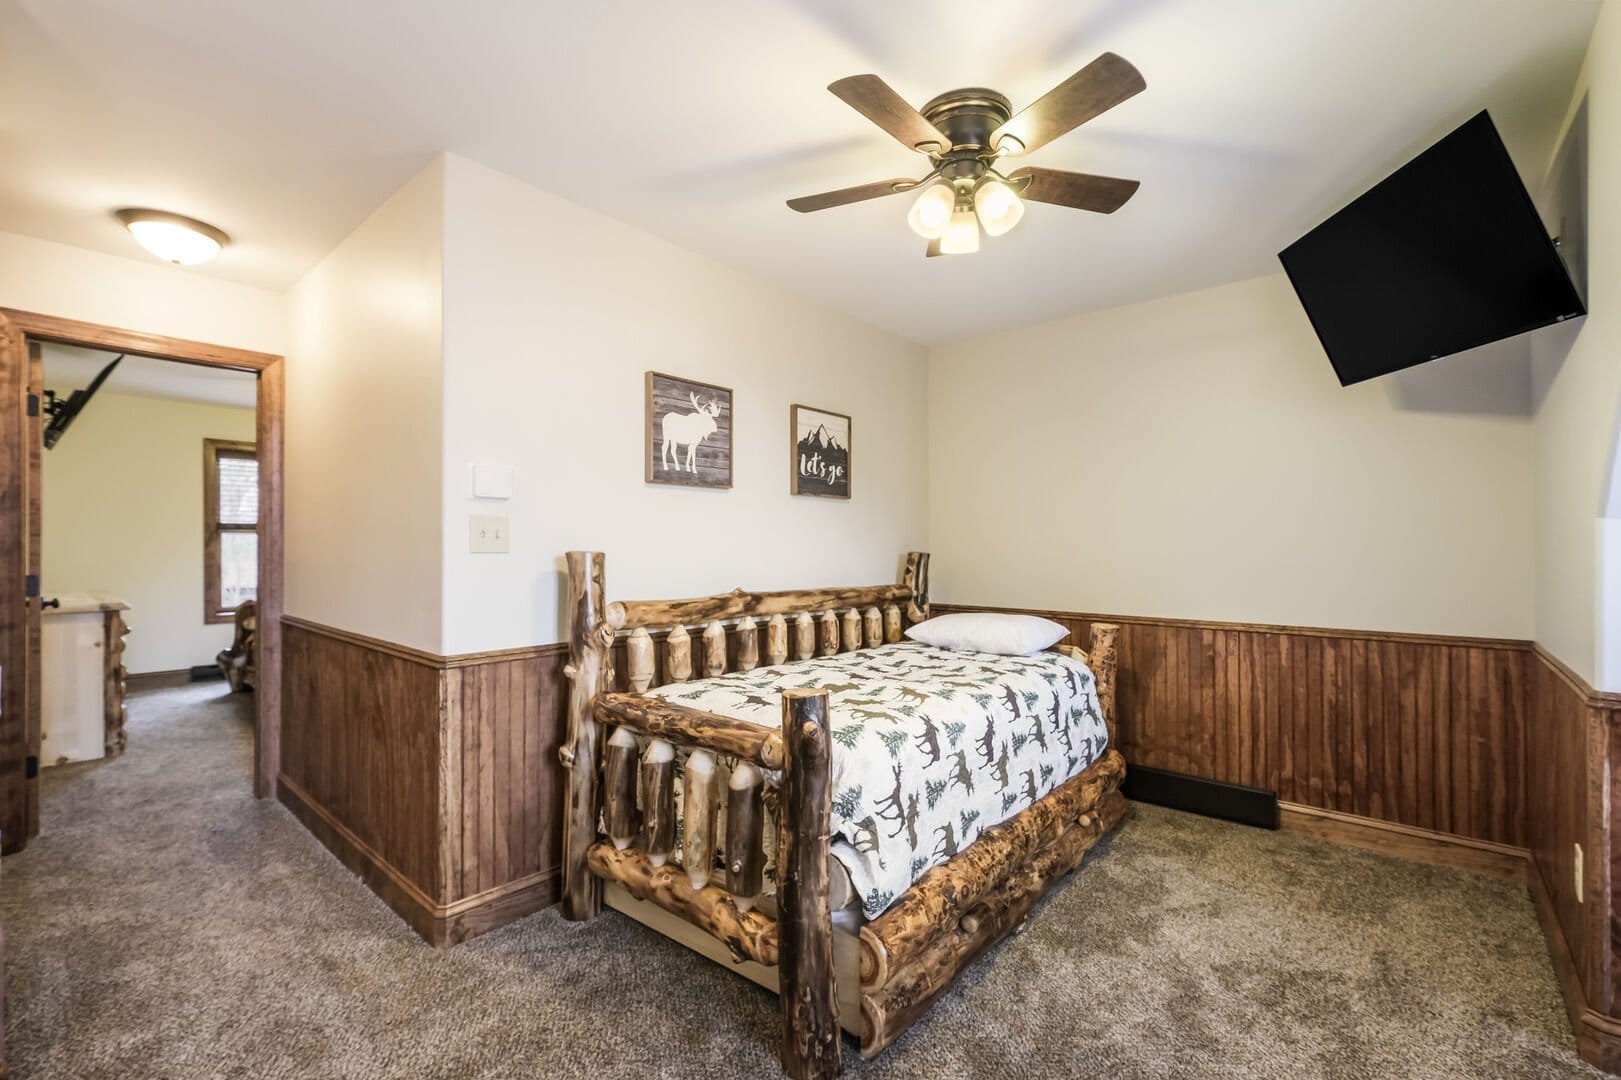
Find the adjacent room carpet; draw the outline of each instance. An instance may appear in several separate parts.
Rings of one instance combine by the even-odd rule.
[[[134,697],[125,758],[46,772],[43,835],[0,870],[0,912],[7,933],[7,1040],[15,1075],[26,1078],[609,1077],[769,1077],[775,1075],[776,999],[612,912],[582,927],[545,912],[442,954],[426,946],[275,803],[251,799],[249,700],[208,683]],[[1026,930],[980,961],[919,1025],[875,1062],[863,1064],[847,1041],[847,1075],[863,1077],[1600,1077],[1577,1060],[1541,935],[1522,888],[1283,834],[1261,832],[1145,806],[1035,913]]]

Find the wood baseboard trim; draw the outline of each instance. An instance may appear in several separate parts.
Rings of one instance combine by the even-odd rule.
[[[171,688],[187,685],[191,682],[191,670],[182,669],[126,674],[126,686],[129,691],[146,691]]]
[[[560,891],[560,867],[554,867],[447,904],[439,904],[351,831],[286,775],[279,776],[278,793],[281,801],[317,839],[424,940],[438,948],[446,948],[546,908],[557,901]]]
[[[1282,802],[1280,806],[1282,828],[1400,858],[1454,868],[1513,882],[1527,888],[1542,931],[1581,1059],[1608,1072],[1621,1074],[1621,1019],[1602,1014],[1590,1006],[1539,864],[1528,850]]]
[[[1551,895],[1539,865],[1534,858],[1527,863],[1527,881],[1531,898],[1546,940],[1550,957],[1573,1032],[1577,1041],[1578,1054],[1586,1062],[1611,1073],[1621,1073],[1621,1020],[1600,1013],[1590,1007],[1573,957],[1557,916]]]
[[[561,867],[557,866],[448,905],[445,914],[436,918],[437,928],[433,943],[440,948],[452,946],[540,911],[557,903],[561,895]]]
[[[281,801],[317,839],[424,939],[435,943],[434,901],[349,829],[286,775],[278,777],[278,795]]]
[[[1283,829],[1404,859],[1453,868],[1518,883],[1525,882],[1529,857],[1527,849],[1286,802],[1279,802],[1280,825]]]

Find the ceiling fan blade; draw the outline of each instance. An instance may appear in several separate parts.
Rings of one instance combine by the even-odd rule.
[[[1023,153],[1034,150],[1128,99],[1147,88],[1143,75],[1130,63],[1113,52],[1106,52],[995,130],[991,137],[991,146],[996,147],[1003,136],[1010,136],[1022,143]]]
[[[830,91],[910,149],[925,153],[943,153],[951,148],[952,141],[876,75],[864,74],[840,79],[829,85]]]
[[[787,205],[793,210],[804,213],[835,207],[910,190],[918,187],[918,181],[911,178],[895,178],[887,180],[795,198],[787,201]]]
[[[1113,213],[1132,197],[1140,186],[1140,181],[1026,166],[1009,175],[1009,181],[1029,181],[1022,187],[1015,186],[1023,199],[1103,213]]]
[[[940,256],[944,253],[941,250],[941,241],[938,237],[930,240],[927,245],[925,255],[930,258]]]

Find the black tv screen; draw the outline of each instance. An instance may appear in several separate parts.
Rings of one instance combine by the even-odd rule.
[[[1280,259],[1343,386],[1349,385],[1586,313],[1583,304],[1488,114],[1484,110],[1280,253]]]

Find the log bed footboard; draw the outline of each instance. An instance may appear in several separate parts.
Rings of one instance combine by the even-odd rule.
[[[856,936],[832,925],[838,881],[830,881],[831,773],[827,690],[790,690],[783,694],[780,731],[646,696],[657,665],[653,632],[663,632],[665,682],[683,682],[692,676],[692,624],[700,624],[704,676],[726,671],[729,623],[739,671],[760,663],[759,619],[766,620],[765,655],[771,665],[787,661],[790,623],[797,660],[900,641],[904,625],[928,618],[928,555],[911,553],[899,585],[756,594],[741,592],[690,600],[606,604],[601,553],[569,552],[568,565],[573,613],[568,736],[560,755],[569,775],[563,858],[565,918],[586,921],[601,912],[604,882],[614,886],[614,905],[713,958],[730,957],[748,977],[778,990],[782,1014],[781,1063],[793,1078],[832,1077],[841,1070],[840,1024],[860,1036],[863,1057],[879,1053],[927,1009],[961,969],[1022,922],[1030,908],[1124,816],[1124,762],[1114,750],[1009,820],[989,828],[952,860],[932,869]],[[1116,627],[1096,625],[1090,652],[1065,648],[1091,664],[1112,743]],[[776,822],[777,894],[762,898],[766,813]],[[675,843],[675,747],[689,751],[682,782],[683,837]],[[615,690],[615,646],[622,642],[627,692]],[[642,911],[655,909],[672,920],[660,925]]]

